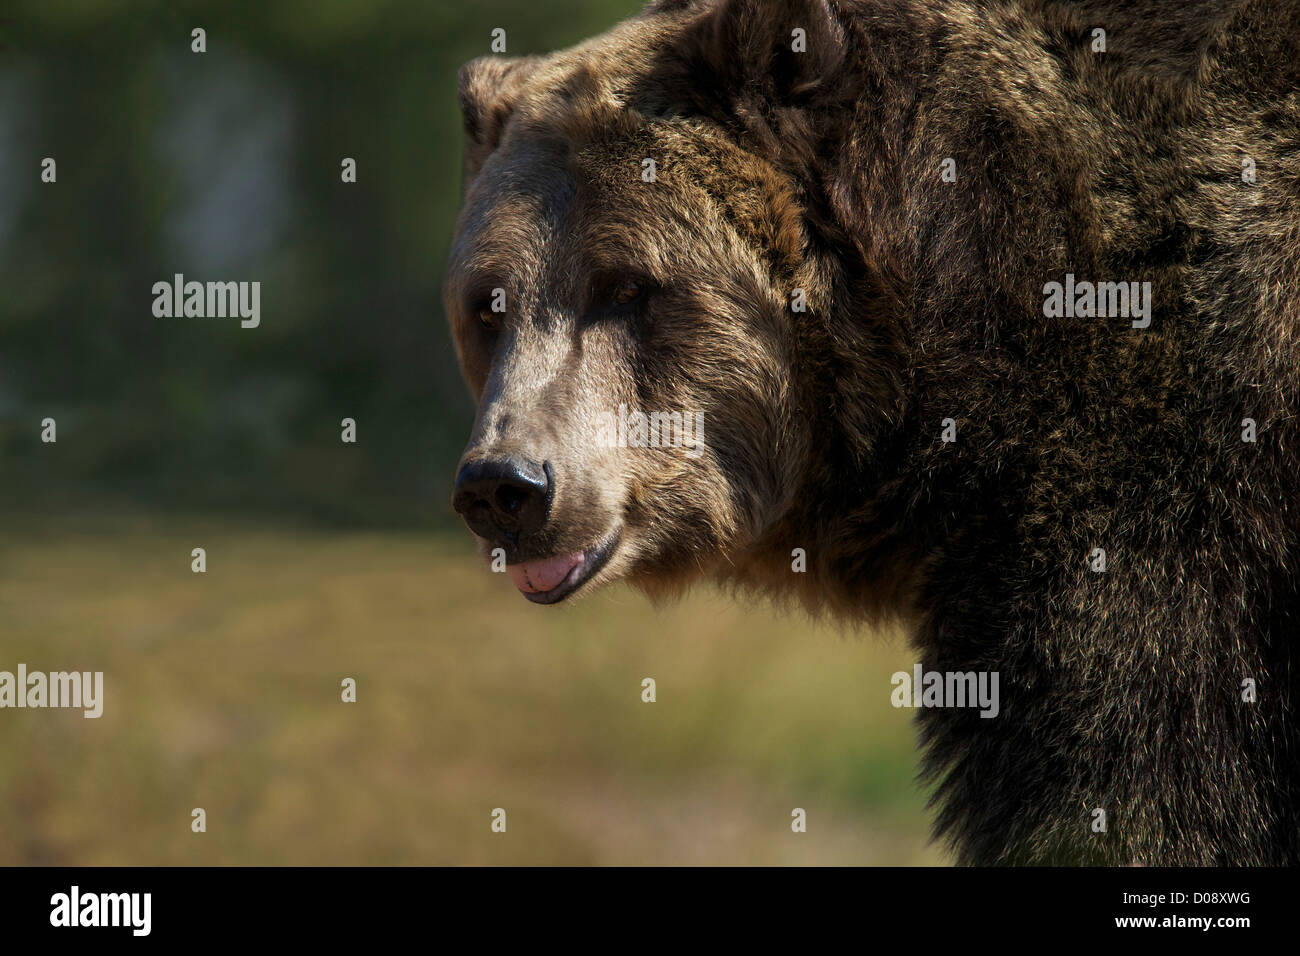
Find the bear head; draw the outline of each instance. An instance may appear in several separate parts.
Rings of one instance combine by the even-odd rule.
[[[464,375],[477,402],[477,419],[457,472],[453,503],[488,554],[502,560],[519,590],[533,602],[551,604],[621,577],[653,595],[674,591],[699,575],[728,576],[773,538],[808,486],[828,407],[837,404],[831,358],[837,348],[872,350],[872,344],[824,342],[832,302],[847,299],[835,239],[809,225],[815,203],[805,172],[825,138],[812,120],[843,55],[843,30],[824,0],[688,2],[661,2],[598,38],[556,55],[475,59],[460,72],[460,96],[466,135],[463,202],[444,287],[445,306]],[[856,398],[837,417],[864,415]]]

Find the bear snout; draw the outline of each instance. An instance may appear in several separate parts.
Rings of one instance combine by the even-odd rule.
[[[554,496],[554,474],[549,462],[540,462],[517,456],[472,459],[461,466],[454,484],[452,505],[475,534],[489,541],[498,541],[505,537],[512,540],[539,532],[548,521]]]

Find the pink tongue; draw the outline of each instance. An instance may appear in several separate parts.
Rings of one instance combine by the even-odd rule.
[[[546,559],[506,566],[514,584],[521,592],[534,593],[549,591],[561,583],[573,568],[577,567],[583,560],[583,552],[555,556]]]

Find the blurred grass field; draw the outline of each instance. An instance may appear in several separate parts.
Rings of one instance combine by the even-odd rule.
[[[900,636],[856,635],[706,591],[660,610],[627,588],[616,588],[563,608],[534,608],[474,557],[466,535],[319,532],[137,516],[7,524],[0,550],[0,669],[104,671],[104,717],[85,720],[77,710],[0,710],[0,864],[188,865],[201,864],[941,864],[945,853],[929,843],[909,712],[889,706],[889,674],[913,664]],[[793,807],[808,811],[808,833],[790,832]],[[207,810],[207,833],[191,833],[191,808]],[[357,703],[339,700],[343,677],[357,679]],[[189,570],[194,546],[207,549],[207,573]],[[507,833],[489,831],[495,807],[508,811]],[[642,678],[657,680],[657,703],[641,702]]]

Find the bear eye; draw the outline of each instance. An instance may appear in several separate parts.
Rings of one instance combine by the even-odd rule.
[[[594,317],[609,309],[623,309],[638,304],[649,296],[657,288],[651,281],[638,274],[599,274],[593,277],[590,291],[589,308]]]
[[[644,294],[644,287],[640,282],[633,280],[627,280],[616,287],[611,296],[611,301],[617,305],[627,305],[639,299]]]
[[[475,312],[477,320],[488,332],[495,333],[499,331],[499,327],[501,314],[493,311],[489,304],[484,304],[477,307]]]

